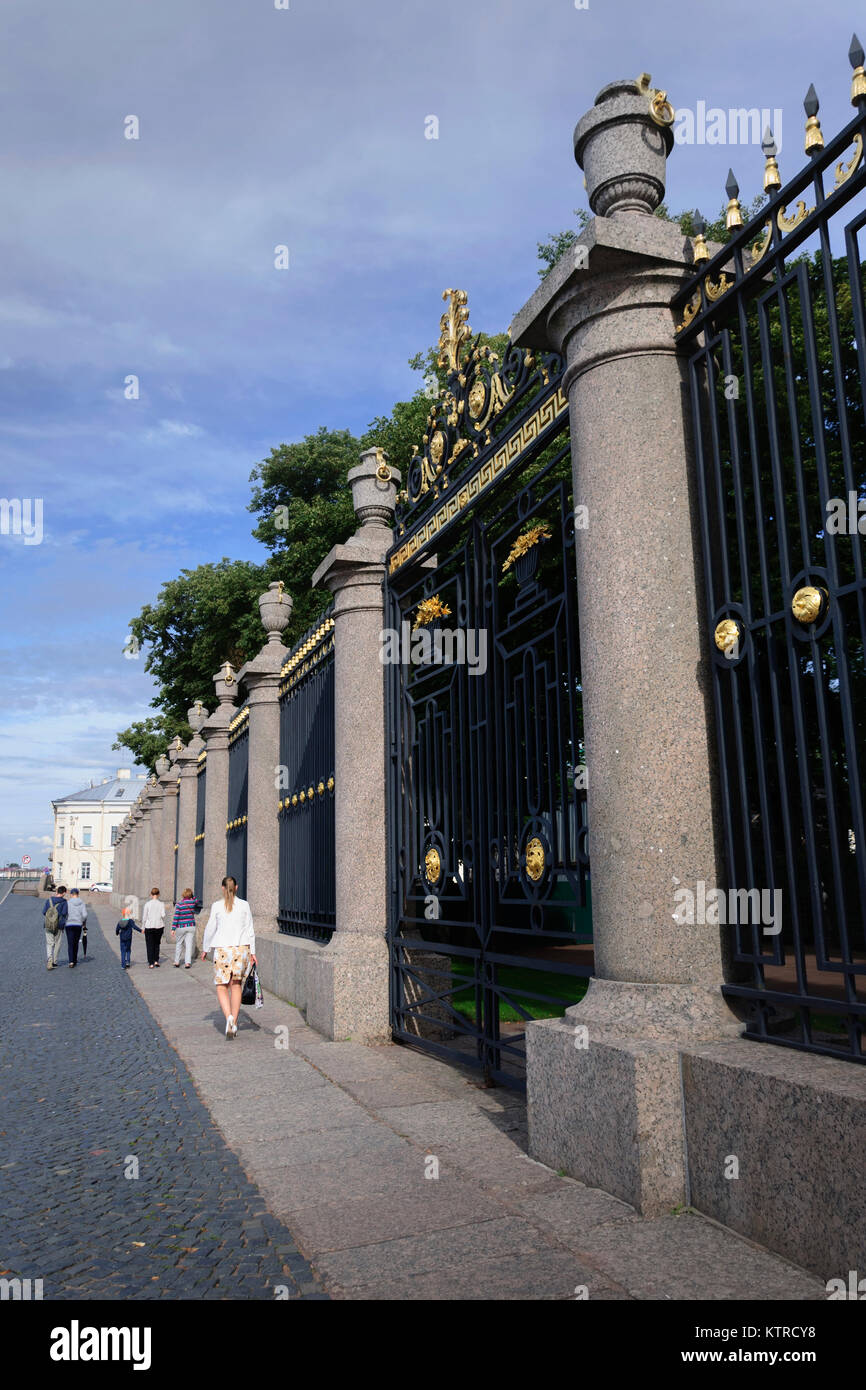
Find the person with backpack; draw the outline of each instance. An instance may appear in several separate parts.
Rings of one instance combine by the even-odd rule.
[[[68,912],[65,886],[59,886],[56,894],[46,899],[43,909],[43,918],[47,958],[47,969],[52,970],[57,964]]]
[[[71,892],[67,908],[66,931],[69,964],[69,968],[75,968],[77,961],[80,939],[87,920],[87,908],[80,896],[78,888],[73,888]]]

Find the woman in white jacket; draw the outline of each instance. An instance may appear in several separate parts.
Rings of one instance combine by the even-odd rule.
[[[202,960],[206,959],[208,951],[213,949],[214,967],[214,981],[219,1002],[226,1020],[225,1038],[232,1041],[237,1035],[237,1019],[241,1002],[243,983],[252,965],[256,963],[254,929],[248,902],[237,897],[237,881],[228,875],[222,880],[223,898],[213,903],[202,943]]]

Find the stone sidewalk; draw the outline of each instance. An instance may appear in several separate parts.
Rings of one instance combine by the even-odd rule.
[[[243,1009],[236,1042],[226,1043],[209,961],[174,970],[172,937],[166,933],[160,970],[148,970],[140,937],[135,937],[130,978],[193,1077],[198,1093],[271,1212],[286,1226],[332,1297],[351,1299],[423,1299],[780,1300],[826,1299],[823,1282],[691,1211],[646,1221],[618,1199],[559,1175],[527,1158],[524,1099],[502,1089],[482,1089],[474,1075],[400,1045],[371,1046],[328,1042],[307,1026],[298,1010],[266,993],[263,1009]],[[111,908],[90,909],[105,924],[108,943],[119,959]]]

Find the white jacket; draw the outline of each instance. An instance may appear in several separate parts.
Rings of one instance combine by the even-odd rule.
[[[232,913],[227,913],[222,899],[215,901],[211,908],[203,939],[202,950],[206,952],[216,947],[249,946],[251,954],[255,954],[255,941],[253,923],[250,907],[246,900],[235,897]]]
[[[142,925],[144,929],[158,929],[164,927],[165,917],[165,904],[158,899],[150,898],[146,903],[143,910]]]

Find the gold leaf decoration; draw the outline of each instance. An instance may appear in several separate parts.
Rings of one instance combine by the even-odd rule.
[[[468,322],[467,292],[448,288],[442,292],[442,300],[450,299],[449,306],[440,319],[440,334],[438,364],[452,372],[459,371],[463,346],[471,336],[471,328]]]
[[[777,224],[783,233],[791,232],[802,222],[815,211],[814,207],[807,209],[804,201],[800,199],[797,204],[797,212],[791,216],[787,216],[787,207],[782,207],[777,214]]]
[[[432,597],[421,602],[417,610],[416,617],[413,627],[413,631],[422,626],[427,625],[437,618],[451,616],[451,609],[441,601],[438,595],[433,595]]]
[[[542,540],[551,539],[552,533],[547,522],[539,522],[517,537],[502,567],[502,573],[506,572],[514,562]]]
[[[769,219],[764,226],[762,239],[751,249],[751,266],[757,264],[764,256],[770,244],[772,237],[772,224]]]
[[[680,324],[676,326],[676,332],[682,331],[692,320],[700,309],[701,301],[700,293],[698,292],[687,306],[684,312],[683,318]]]
[[[712,301],[719,299],[731,286],[734,283],[732,278],[722,273],[718,282],[712,281],[708,275],[704,282],[704,287],[708,298]]]
[[[840,187],[851,177],[858,167],[863,157],[863,143],[862,136],[858,133],[853,137],[854,153],[847,165],[843,159],[835,168],[835,188]]]

